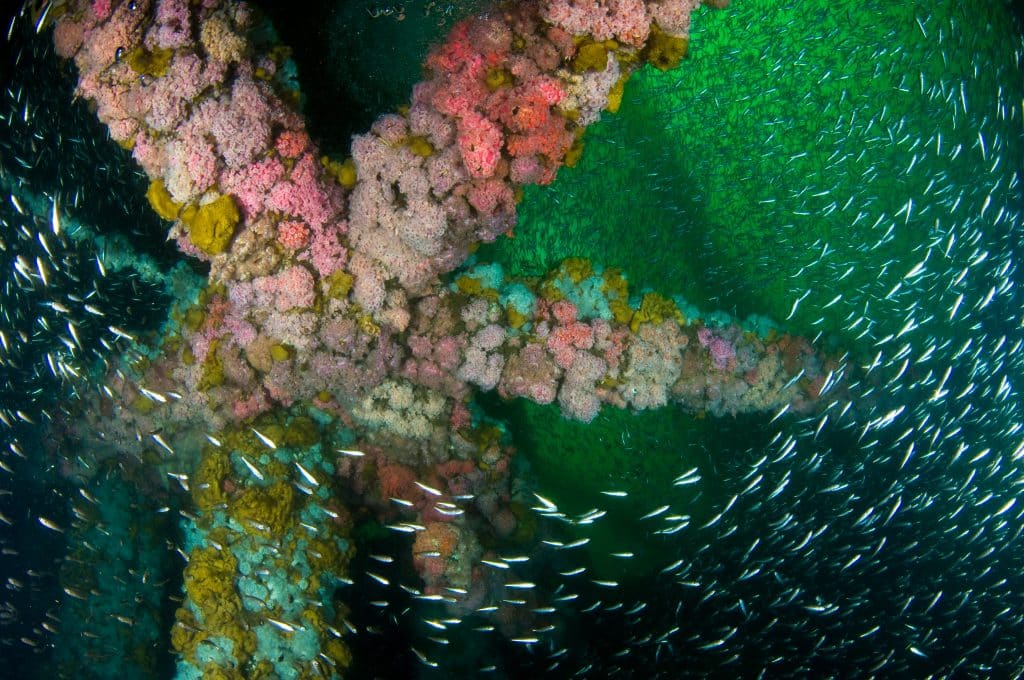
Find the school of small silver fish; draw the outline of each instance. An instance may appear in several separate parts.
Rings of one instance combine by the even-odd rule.
[[[1016,287],[1024,223],[1024,39],[1003,64],[979,64],[971,71],[934,79],[901,58],[898,40],[854,49],[873,51],[876,63],[907,68],[901,89],[934,107],[935,125],[899,118],[882,102],[860,102],[835,114],[846,144],[822,154],[826,167],[874,153],[903,168],[893,187],[919,187],[889,215],[872,197],[882,165],[857,182],[822,187],[812,176],[801,190],[809,213],[843,211],[874,239],[852,246],[822,237],[803,270],[782,273],[792,282],[820,281],[816,288],[792,288],[791,318],[817,304],[819,338],[834,331],[868,349],[849,353],[842,369],[852,401],[837,397],[808,418],[782,412],[740,424],[722,418],[720,449],[682,451],[675,475],[641,495],[612,479],[594,498],[567,500],[540,488],[532,490],[536,545],[480,561],[504,579],[503,619],[495,620],[496,604],[456,616],[441,596],[423,594],[409,564],[410,523],[362,540],[340,598],[350,609],[344,634],[354,656],[350,677],[664,678],[713,677],[1019,677],[1024,667],[1024,413],[1019,391],[1024,375],[1024,294]],[[151,498],[134,492],[132,480],[147,473],[144,460],[108,462],[89,485],[76,487],[60,476],[61,455],[43,455],[45,425],[74,416],[75,398],[109,357],[158,324],[170,304],[160,273],[174,264],[160,245],[136,246],[154,267],[150,276],[116,264],[116,250],[159,233],[138,190],[141,178],[80,103],[69,107],[72,81],[25,11],[6,32],[0,111],[0,638],[0,663],[16,677],[33,677],[72,657],[87,666],[111,663],[129,644],[108,645],[108,634],[167,649],[168,605],[181,597],[182,548],[173,540],[176,517],[189,513],[173,491]],[[950,49],[964,27],[920,17],[916,28],[939,52]],[[97,226],[94,235],[73,234],[61,223],[63,213]],[[972,86],[981,74],[1006,84],[986,100]],[[948,164],[970,157],[973,177],[953,177]],[[174,665],[164,651],[151,677],[170,677]],[[317,488],[317,474],[295,463],[305,488]],[[279,631],[294,634],[300,623],[266,618]],[[243,459],[253,477],[263,475],[255,461]]]

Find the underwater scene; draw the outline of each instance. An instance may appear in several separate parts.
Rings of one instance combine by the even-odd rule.
[[[17,679],[620,678],[1013,678],[1024,672],[1024,291],[1017,288],[1024,230],[1024,5],[1013,0],[404,0],[35,0],[7,9],[0,33],[0,677]]]

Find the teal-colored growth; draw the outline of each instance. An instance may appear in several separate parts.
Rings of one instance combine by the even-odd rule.
[[[234,644],[232,640],[228,638],[220,636],[212,636],[207,639],[209,644],[203,644],[198,646],[196,650],[196,659],[200,667],[204,666],[209,663],[212,663],[219,667],[223,667],[234,665],[236,661],[233,654]]]
[[[753,333],[761,338],[767,338],[773,333],[778,333],[782,330],[780,325],[774,320],[762,315],[751,314],[743,321],[741,325],[744,329]]]
[[[284,680],[294,680],[299,677],[300,667],[299,662],[310,662],[320,651],[316,633],[309,629],[298,629],[287,638],[282,636],[279,631],[270,624],[265,623],[255,627],[257,648],[253,658],[257,661],[266,659],[274,666],[274,677]]]
[[[569,276],[563,272],[554,280],[554,286],[563,293],[566,299],[576,306],[579,318],[586,320],[598,318],[610,320],[612,315],[605,292],[602,290],[603,280],[599,273],[604,270],[600,267],[595,267],[595,274],[577,283]]]
[[[202,680],[203,674],[202,670],[187,661],[179,658],[176,667],[175,680]]]
[[[267,587],[244,574],[237,579],[237,586],[244,608],[251,612],[265,612],[266,610],[262,602],[266,601],[269,596],[269,591]],[[251,567],[247,566],[246,572],[251,572]]]
[[[501,264],[497,263],[490,263],[488,264],[476,264],[466,269],[461,273],[466,277],[479,280],[482,288],[498,290],[503,286],[505,279],[505,275]],[[453,290],[457,289],[453,283]]]
[[[528,317],[532,317],[536,310],[536,297],[532,291],[523,284],[516,282],[508,285],[501,289],[499,300],[503,308],[513,307],[520,313]]]
[[[714,310],[703,315],[702,320],[706,326],[714,328],[723,328],[734,322],[733,318],[726,312],[719,310]]]

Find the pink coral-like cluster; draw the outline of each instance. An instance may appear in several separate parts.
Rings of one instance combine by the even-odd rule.
[[[730,361],[734,360],[736,355],[735,349],[728,340],[710,329],[703,327],[699,329],[697,334],[698,340],[702,346],[707,348],[711,357],[713,364],[717,369],[722,370],[726,369]]]
[[[427,438],[447,406],[401,396],[427,389],[459,402],[475,387],[549,403],[557,399],[567,415],[589,420],[597,402],[648,409],[674,400],[718,412],[764,407],[796,397],[792,390],[764,390],[773,372],[761,362],[769,351],[730,329],[688,328],[671,321],[634,324],[600,318],[582,318],[572,301],[541,296],[529,324],[533,337],[505,329],[509,320],[489,297],[438,290],[438,276],[460,264],[475,241],[492,239],[515,224],[515,190],[521,183],[549,183],[573,146],[581,114],[589,119],[636,60],[608,58],[606,70],[571,68],[582,40],[615,40],[622,53],[641,54],[654,22],[661,32],[684,34],[694,3],[688,0],[624,0],[528,2],[460,22],[426,60],[427,78],[416,86],[408,112],[381,116],[368,133],[353,139],[351,170],[323,163],[284,91],[271,78],[275,65],[246,46],[254,15],[242,5],[159,0],[149,3],[84,5],[60,18],[55,36],[60,53],[74,58],[80,70],[79,94],[93,100],[115,138],[126,145],[169,198],[150,197],[161,214],[176,211],[182,248],[213,260],[212,276],[227,288],[201,330],[182,334],[195,363],[179,368],[176,376],[186,384],[240,396],[233,411],[238,416],[330,392],[367,425]],[[191,214],[220,195],[230,196],[240,215],[223,253],[189,235]],[[218,362],[234,368],[215,383],[202,380],[210,349],[216,345]],[[706,383],[699,389],[687,367],[699,361],[710,365],[695,371]]]
[[[543,15],[546,20],[572,34],[579,35],[588,35],[599,41],[613,39],[635,46],[640,46],[646,41],[651,22],[646,4],[643,0],[554,0],[545,4]]]
[[[304,222],[296,220],[282,221],[278,226],[277,240],[284,247],[290,250],[300,250],[304,248],[309,244],[310,234],[310,229]]]
[[[331,238],[346,231],[344,192],[320,165],[299,116],[286,102],[291,95],[269,79],[277,68],[265,57],[252,57],[246,34],[253,26],[253,13],[243,4],[164,0],[70,7],[55,28],[58,53],[74,59],[80,73],[78,94],[95,102],[99,117],[108,125],[115,140],[132,149],[135,157],[168,199],[160,199],[160,190],[149,197],[162,216],[178,221],[173,231],[185,252],[214,260],[213,276],[223,281],[273,273],[273,267],[287,268],[290,256],[269,258],[264,252],[280,227],[280,244],[286,253],[295,253],[313,242],[318,246],[312,255],[317,273],[323,276],[344,265],[344,246]],[[238,223],[220,227],[231,231],[225,244],[190,238],[191,212],[223,195],[231,196],[240,213]],[[294,224],[300,221],[313,231],[304,238]]]
[[[588,324],[577,320],[577,309],[569,302],[562,299],[551,304],[551,311],[556,323],[547,333],[547,347],[554,356],[555,362],[561,369],[570,369],[577,355],[576,350],[589,350],[594,344],[594,333],[592,327]]]
[[[261,277],[254,280],[254,289],[257,293],[256,304],[265,307],[273,307],[280,312],[286,312],[295,308],[311,307],[315,299],[314,279],[309,270],[300,265],[295,265],[276,275]]]
[[[157,186],[150,197],[160,214],[178,220],[172,232],[187,253],[212,259],[211,276],[228,288],[227,300],[239,307],[227,315],[253,331],[229,340],[252,358],[266,351],[246,348],[248,337],[268,338],[312,353],[291,366],[319,366],[325,376],[363,376],[341,390],[356,404],[369,376],[389,373],[383,362],[368,370],[360,366],[360,354],[327,339],[342,317],[374,343],[385,343],[409,327],[417,311],[408,302],[435,289],[439,275],[461,264],[474,242],[491,240],[514,226],[516,188],[524,183],[550,183],[576,139],[581,114],[589,123],[633,59],[608,60],[614,77],[583,80],[569,67],[579,47],[572,34],[597,36],[590,27],[605,25],[622,40],[621,50],[638,52],[648,31],[640,24],[683,4],[661,1],[656,9],[636,0],[613,3],[525,3],[460,22],[426,60],[428,78],[416,86],[408,112],[382,116],[368,133],[353,139],[351,171],[321,162],[298,114],[286,103],[294,97],[273,80],[276,64],[246,46],[254,15],[243,4],[159,1],[73,7],[59,20],[55,37],[60,53],[74,59],[80,71],[79,94],[96,102],[115,139],[129,147]],[[513,386],[502,374],[519,348],[497,343],[494,318],[489,329],[467,328],[436,339],[449,356],[458,345],[458,360],[419,351],[398,361],[404,376],[452,396],[465,396],[468,383],[488,390],[504,383],[510,394],[528,392],[549,401],[553,386]],[[590,351],[595,337],[590,322],[555,318],[541,330],[560,370],[569,368],[579,350]],[[223,195],[230,196],[239,214],[224,245],[194,235],[191,214]],[[266,370],[256,370],[256,382],[270,395],[283,395],[290,380],[270,379]],[[201,362],[213,337],[208,333],[185,341]],[[330,314],[297,313],[317,306],[319,299]],[[200,370],[181,369],[180,378],[194,381]],[[257,385],[224,386],[248,395]],[[283,400],[309,396],[306,389]]]
[[[495,390],[503,397],[558,404],[565,416],[589,422],[606,405],[640,410],[676,403],[690,410],[722,414],[791,407],[809,411],[825,386],[826,361],[804,340],[789,336],[761,338],[735,324],[714,328],[686,320],[672,302],[630,306],[624,281],[596,280],[588,291],[602,291],[601,305],[568,287],[588,276],[578,264],[545,279],[516,282],[517,303],[508,301],[509,282],[464,275],[449,287],[439,277],[460,267],[475,245],[513,229],[520,186],[552,182],[559,167],[572,161],[582,126],[596,119],[614,90],[642,60],[651,34],[685,36],[693,0],[550,0],[515,3],[459,23],[426,60],[427,78],[415,87],[407,112],[385,115],[352,143],[350,163],[320,158],[269,55],[255,55],[247,37],[255,17],[243,3],[157,0],[70,2],[54,33],[58,50],[79,67],[78,94],[93,101],[115,140],[129,148],[152,181],[148,196],[186,252],[211,261],[211,283],[159,360],[113,373],[100,411],[114,421],[103,426],[108,445],[130,449],[146,431],[195,448],[198,435],[293,404],[312,403],[358,434],[360,451],[337,459],[338,475],[383,518],[413,512],[419,521],[414,543],[414,562],[430,592],[462,592],[462,603],[477,602],[492,583],[474,567],[483,554],[479,535],[509,536],[519,528],[511,503],[509,445],[471,409],[474,389]],[[575,69],[581,45],[603,41],[597,63]],[[178,398],[139,408],[152,390],[172,391]],[[455,501],[472,501],[473,519]]]

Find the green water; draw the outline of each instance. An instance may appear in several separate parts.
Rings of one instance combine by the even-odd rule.
[[[725,11],[702,10],[694,17],[690,59],[668,74],[646,67],[628,83],[622,108],[586,130],[585,153],[577,167],[563,169],[552,186],[526,188],[514,237],[480,249],[480,260],[501,262],[513,274],[537,276],[570,255],[624,269],[634,290],[646,288],[684,296],[703,310],[721,309],[740,317],[755,313],[785,320],[798,297],[808,293],[787,324],[792,331],[831,342],[834,349],[870,358],[875,340],[898,332],[906,321],[907,298],[884,298],[925,255],[928,246],[938,244],[935,263],[953,225],[977,218],[989,193],[993,204],[1015,200],[1007,186],[1013,169],[1023,167],[1020,120],[1001,119],[995,105],[1000,86],[1019,90],[1009,101],[1021,100],[1024,84],[1012,78],[1017,31],[1005,3],[915,2],[842,3],[738,0]],[[515,402],[497,410],[512,421],[519,449],[529,457],[543,485],[585,505],[610,486],[643,493],[648,507],[657,503],[661,480],[702,462],[701,450],[725,462],[752,443],[721,435],[737,423],[703,420],[671,408],[640,415],[605,411],[592,426],[562,421],[556,408]],[[945,318],[955,295],[935,293],[947,282],[922,279],[930,300],[915,318]],[[606,542],[594,541],[592,556],[617,543],[629,528],[612,527]],[[865,325],[848,328],[867,308],[876,326],[861,338]],[[986,158],[980,152],[979,131],[987,142]],[[952,270],[968,262],[941,264]],[[902,295],[915,295],[908,281]],[[633,432],[633,447],[621,444]],[[873,249],[891,227],[888,240]]]
[[[624,268],[634,285],[683,295],[703,309],[718,308],[744,316],[753,312],[784,320],[796,296],[812,290],[790,323],[797,331],[812,334],[822,328],[841,336],[841,306],[820,311],[834,296],[831,283],[852,264],[855,268],[841,286],[851,299],[892,258],[885,282],[890,288],[915,264],[921,246],[935,233],[935,219],[949,225],[975,216],[988,191],[976,181],[981,155],[977,148],[979,128],[988,138],[1019,139],[1020,121],[998,120],[992,106],[999,86],[1024,90],[1011,76],[1016,30],[1005,2],[877,2],[847,3],[736,0],[726,11],[701,10],[694,18],[689,59],[668,74],[646,67],[629,82],[621,110],[587,130],[585,156],[576,168],[563,169],[552,186],[527,188],[514,241],[503,240],[482,252],[482,259],[495,258],[515,273],[538,274],[570,254]],[[910,197],[916,202],[909,221],[897,216],[894,240],[880,252],[862,252],[881,235],[872,226],[878,216],[898,214]],[[956,210],[944,210],[923,191],[940,172],[966,196]],[[954,117],[947,102],[929,97],[926,90],[941,80],[958,101],[962,81],[969,114]],[[1003,168],[1022,167],[1019,143],[1002,153]],[[833,251],[824,267],[818,261],[825,242]],[[965,148],[955,161],[947,155],[958,143]],[[910,172],[906,170],[916,141],[918,158]],[[942,154],[936,154],[935,133],[941,133]],[[858,212],[868,214],[854,225]]]
[[[1024,99],[1024,85],[1015,76],[1014,51],[1019,30],[1006,2],[798,2],[794,0],[736,0],[724,11],[702,8],[694,15],[689,58],[675,71],[640,70],[627,85],[621,109],[587,129],[583,156],[576,168],[563,168],[552,185],[526,187],[513,240],[504,238],[479,250],[479,262],[498,261],[513,275],[540,275],[571,255],[624,269],[634,292],[646,289],[681,295],[704,311],[722,310],[741,318],[757,313],[785,322],[787,329],[867,363],[879,338],[898,333],[907,321],[908,299],[928,299],[914,318],[940,324],[955,298],[931,273],[902,285],[905,275],[933,249],[935,265],[954,225],[977,219],[988,196],[993,206],[1019,200],[1008,186],[1014,168],[1023,167],[1020,121],[1002,117],[994,103]],[[601,490],[622,489],[655,503],[667,478],[712,458],[728,462],[752,442],[730,435],[738,425],[732,419],[708,420],[673,409],[635,415],[607,409],[588,427],[562,420],[556,407],[494,400],[487,410],[509,422],[515,442],[541,484],[579,512],[602,500]],[[378,113],[404,104],[429,43],[477,4],[409,3],[407,18],[369,17],[366,3],[331,3],[297,17],[274,17],[285,40],[296,47],[311,128],[335,154]],[[970,263],[953,260],[936,268],[951,272]],[[613,527],[609,544],[636,527]],[[998,226],[987,229],[986,240],[1004,237]]]

